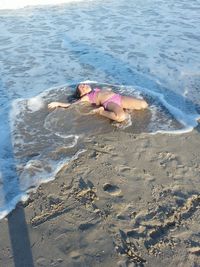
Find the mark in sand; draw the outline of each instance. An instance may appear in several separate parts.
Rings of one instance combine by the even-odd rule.
[[[121,195],[121,190],[118,186],[110,184],[111,183],[105,183],[103,186],[103,190],[109,193],[110,195],[117,196]]]

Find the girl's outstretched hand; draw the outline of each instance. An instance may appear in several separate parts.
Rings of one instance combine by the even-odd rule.
[[[58,107],[65,108],[69,107],[71,104],[67,103],[56,102],[52,102],[48,104],[48,108],[52,110]]]

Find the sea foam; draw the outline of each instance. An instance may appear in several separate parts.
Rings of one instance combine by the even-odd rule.
[[[43,108],[45,104],[44,103],[44,102],[40,96],[38,96],[30,98],[27,102],[28,109],[32,111],[33,112],[37,111]]]
[[[15,9],[22,8],[30,6],[50,5],[55,5],[68,3],[79,2],[85,1],[83,0],[14,0],[16,1],[8,0],[1,0],[0,7],[0,9]],[[89,0],[91,1],[93,0]]]

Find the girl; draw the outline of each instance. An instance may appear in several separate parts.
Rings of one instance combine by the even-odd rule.
[[[87,102],[99,107],[95,109],[90,113],[94,114],[98,114],[118,122],[122,122],[127,118],[125,110],[128,109],[133,109],[138,110],[147,108],[149,106],[145,100],[138,99],[128,96],[123,96],[112,91],[108,90],[102,90],[98,88],[93,89],[89,84],[80,83],[77,87],[75,95],[79,100],[71,104],[70,103],[52,102],[48,105],[48,109],[54,109],[58,107],[66,108],[73,104],[81,102]]]

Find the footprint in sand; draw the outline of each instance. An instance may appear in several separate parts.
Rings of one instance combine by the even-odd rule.
[[[110,184],[111,183],[105,183],[103,186],[103,190],[107,192],[111,195],[113,196],[117,196],[121,195],[121,190],[118,186]]]

